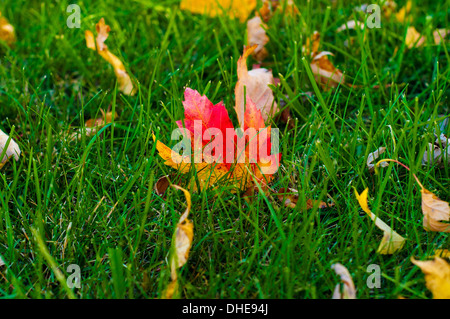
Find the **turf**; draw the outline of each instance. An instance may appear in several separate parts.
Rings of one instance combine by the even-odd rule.
[[[174,229],[187,204],[182,192],[170,188],[163,199],[155,193],[154,186],[159,177],[177,173],[158,157],[151,135],[153,131],[168,146],[175,121],[183,117],[183,90],[187,86],[207,95],[214,104],[223,100],[235,125],[238,121],[233,108],[237,61],[246,42],[246,24],[225,16],[211,18],[179,10],[179,1],[81,1],[81,29],[66,27],[68,1],[7,0],[0,3],[0,11],[15,26],[18,40],[13,49],[0,43],[0,128],[12,136],[23,150],[19,162],[9,161],[0,172],[0,254],[6,265],[0,268],[0,297],[5,298],[160,298],[171,279],[167,261]],[[330,267],[334,262],[346,265],[353,277],[359,298],[431,298],[422,273],[409,259],[427,259],[439,248],[450,248],[449,237],[446,233],[427,232],[423,230],[420,191],[410,172],[393,164],[374,175],[366,167],[367,155],[383,145],[388,149],[382,158],[395,158],[408,165],[426,187],[442,199],[450,202],[450,167],[421,166],[421,160],[426,147],[440,132],[450,136],[450,127],[442,125],[449,114],[450,58],[445,44],[407,50],[404,44],[407,24],[383,21],[380,29],[366,30],[366,42],[360,30],[335,33],[336,28],[357,15],[351,10],[360,3],[339,0],[334,7],[322,0],[296,3],[302,16],[278,15],[268,22],[270,42],[266,45],[270,54],[263,66],[271,69],[282,82],[274,91],[278,103],[285,100],[295,121],[294,128],[276,121],[271,124],[280,129],[282,162],[271,186],[274,190],[289,186],[300,191],[297,208],[284,207],[275,195],[256,194],[251,204],[230,188],[192,193],[192,218],[195,232],[190,258],[179,274],[181,298],[330,298],[339,279]],[[315,30],[321,31],[323,50],[334,52],[333,63],[345,73],[348,84],[331,91],[314,90],[306,69],[301,50],[307,36]],[[112,52],[122,59],[130,73],[140,83],[138,95],[131,97],[120,94],[112,68],[85,45],[84,30],[93,30],[101,16],[113,29],[106,43]],[[404,249],[393,255],[376,254],[382,233],[358,206],[353,187],[360,192],[369,187],[369,207],[407,240]],[[417,30],[424,34],[449,25],[449,2],[415,1],[411,12]],[[99,134],[71,142],[69,135],[108,108],[119,113],[119,118],[104,127]],[[69,264],[81,266],[81,288],[68,288],[65,279]],[[372,263],[381,266],[381,288],[369,288],[365,282],[372,273],[366,270]],[[335,207],[306,209],[306,199],[333,200]],[[192,172],[186,180],[196,180]]]

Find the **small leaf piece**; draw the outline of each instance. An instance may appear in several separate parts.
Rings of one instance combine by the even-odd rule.
[[[2,17],[1,11],[0,13],[0,40],[1,40],[5,41],[8,46],[12,46],[16,41],[15,29],[14,28],[9,22],[6,18]]]
[[[367,188],[359,195],[355,188],[355,194],[358,201],[361,207],[369,216],[375,223],[376,226],[384,232],[384,235],[380,244],[378,248],[377,252],[381,254],[392,254],[401,249],[405,243],[405,239],[397,233],[390,227],[374,214],[370,211],[367,200],[368,196],[368,188]]]
[[[333,299],[356,299],[356,289],[351,276],[347,268],[338,262],[337,264],[332,264],[331,268],[335,271],[337,275],[339,275],[341,280],[343,284],[342,291],[341,290],[341,285],[339,284],[336,285],[332,298]]]
[[[428,289],[432,292],[434,299],[450,299],[450,265],[443,259],[439,257],[435,257],[434,260],[424,261],[419,261],[411,258],[412,263],[421,268],[422,272],[425,274],[426,285]]]
[[[375,164],[373,162],[377,159],[378,159],[380,155],[384,153],[386,149],[386,147],[379,147],[377,150],[372,153],[369,154],[367,160],[367,165],[370,172],[373,172],[375,168]],[[385,162],[382,162],[381,165],[383,167],[387,167],[389,164]]]
[[[422,209],[424,216],[423,222],[423,226],[425,230],[430,231],[445,232],[450,233],[450,223],[442,223],[441,221],[450,221],[450,207],[448,203],[439,199],[436,195],[424,188],[421,189],[422,197]]]
[[[12,138],[10,139],[8,135],[1,130],[0,131],[0,155],[2,154],[9,139],[9,144],[6,149],[4,156],[0,160],[0,169],[4,166],[7,161],[12,157],[18,162],[21,151],[18,145]]]
[[[264,24],[260,16],[256,16],[247,21],[247,34],[248,46],[251,47],[257,44],[257,46],[252,53],[253,58],[260,62],[264,60],[268,55],[267,48],[266,50],[265,45],[269,42],[269,38],[266,33],[265,29],[268,29],[267,25]]]

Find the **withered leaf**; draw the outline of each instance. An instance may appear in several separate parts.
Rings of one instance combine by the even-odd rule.
[[[332,265],[331,267],[336,273],[340,277],[342,284],[342,290],[341,288],[341,284],[337,284],[333,294],[332,299],[356,299],[356,289],[351,276],[347,268],[341,264],[337,263]]]
[[[368,200],[367,202],[368,194],[368,188],[367,188],[359,195],[355,188],[355,194],[358,201],[363,211],[367,213],[372,220],[374,221],[376,226],[384,232],[384,235],[380,244],[378,248],[377,252],[381,254],[392,254],[399,250],[403,247],[405,243],[405,239],[397,233],[389,226],[374,214],[371,211],[368,206]]]
[[[1,11],[0,13],[0,40],[1,40],[5,41],[8,46],[12,46],[16,41],[15,29],[14,28],[5,17],[2,16]]]
[[[7,161],[12,157],[17,161],[19,160],[19,155],[20,157],[21,152],[20,148],[16,142],[5,133],[1,130],[0,131],[0,155],[5,151],[3,158],[0,159],[0,169],[4,166]],[[9,145],[8,143],[9,140]]]
[[[235,109],[241,129],[244,127],[244,116],[245,112],[246,98],[244,95],[244,89],[246,94],[254,103],[257,109],[261,111],[262,116],[265,122],[274,115],[278,112],[278,107],[271,89],[268,85],[275,84],[272,72],[264,68],[259,68],[248,71],[247,66],[247,57],[256,49],[256,45],[244,48],[243,54],[239,59],[237,63],[237,69],[238,81],[235,87],[235,96],[236,100]]]
[[[422,210],[424,215],[423,224],[424,229],[428,231],[446,232],[450,232],[450,223],[443,223],[442,221],[450,221],[450,208],[449,203],[441,200],[434,194],[426,189],[422,187],[421,191],[422,195]]]
[[[450,299],[450,264],[443,259],[439,257],[435,257],[434,260],[424,261],[419,261],[411,258],[412,263],[421,268],[422,272],[425,274],[426,285],[428,289],[432,292],[434,299]]]
[[[136,93],[136,89],[134,88],[133,83],[122,62],[120,59],[109,51],[107,45],[103,42],[105,42],[109,35],[110,30],[110,26],[105,24],[104,18],[101,18],[99,22],[96,25],[97,36],[94,40],[94,34],[90,30],[86,30],[85,35],[86,45],[89,49],[96,50],[99,55],[104,59],[111,64],[113,68],[119,84],[119,90],[127,95],[133,95]]]
[[[217,0],[213,1],[209,0],[182,0],[180,4],[180,9],[189,11],[193,13],[204,14],[213,17],[220,15],[228,14],[231,18],[238,18],[242,22],[246,21],[251,12],[255,9],[257,1],[255,0],[243,0],[239,1],[229,0]]]
[[[248,46],[251,47],[257,44],[257,47],[253,50],[252,55],[255,59],[260,62],[265,59],[268,55],[267,49],[265,47],[269,40],[269,38],[266,33],[265,29],[267,29],[267,25],[264,24],[260,16],[255,16],[247,22],[247,34]]]

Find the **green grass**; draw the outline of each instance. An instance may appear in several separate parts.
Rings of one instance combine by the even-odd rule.
[[[23,150],[19,162],[11,161],[0,171],[0,253],[6,265],[0,268],[0,294],[1,298],[159,298],[171,279],[167,261],[175,225],[186,206],[183,193],[170,188],[164,199],[154,193],[154,183],[163,175],[176,173],[157,156],[151,134],[152,130],[169,146],[171,132],[183,115],[183,90],[187,86],[206,94],[214,104],[223,100],[235,125],[238,121],[233,109],[237,61],[246,42],[246,25],[225,17],[210,18],[178,10],[179,1],[169,0],[99,1],[80,1],[82,22],[80,30],[66,27],[68,1],[42,1],[8,0],[0,3],[0,11],[15,26],[18,40],[14,49],[0,43],[0,129],[9,133],[14,128],[13,137]],[[271,123],[280,129],[282,161],[271,188],[291,187],[299,190],[299,203],[295,209],[287,208],[274,196],[257,195],[251,205],[229,188],[193,193],[191,218],[195,225],[191,256],[179,275],[182,298],[330,298],[339,279],[330,266],[338,261],[348,268],[357,287],[357,298],[430,298],[421,270],[410,262],[410,258],[427,259],[437,248],[450,248],[449,235],[423,230],[420,192],[410,172],[393,164],[374,175],[366,168],[367,155],[383,145],[388,149],[382,158],[395,158],[409,166],[426,188],[450,202],[450,168],[422,167],[421,160],[427,144],[434,141],[436,131],[450,136],[450,128],[441,125],[449,115],[450,59],[446,45],[404,50],[405,24],[382,20],[382,29],[367,30],[367,40],[363,45],[361,32],[347,31],[337,34],[335,29],[355,16],[348,1],[338,0],[336,7],[327,11],[328,0],[298,2],[301,18],[278,15],[268,22],[269,56],[263,64],[283,80],[275,92],[278,102],[285,99],[296,122],[294,130],[279,122]],[[302,60],[301,46],[314,29],[322,32],[322,49],[334,52],[333,63],[346,73],[347,81],[361,87],[344,86],[303,99],[303,92],[314,91]],[[102,16],[113,29],[106,43],[141,85],[135,97],[124,96],[115,89],[116,81],[112,68],[85,45],[84,30],[92,30]],[[402,251],[390,256],[375,253],[383,234],[359,207],[352,186],[360,192],[369,187],[369,205],[373,212],[408,240]],[[417,1],[411,9],[417,31],[428,35],[436,28],[449,26],[449,2]],[[100,108],[116,110],[121,116],[95,136],[71,142],[67,136],[87,120],[100,115]],[[81,288],[70,289],[65,285],[66,269],[71,263],[81,266]],[[382,288],[369,289],[366,284],[370,264],[378,264],[382,272]],[[328,194],[335,204],[335,208],[305,210],[307,198],[326,200]],[[343,44],[351,36],[355,42],[348,47]]]

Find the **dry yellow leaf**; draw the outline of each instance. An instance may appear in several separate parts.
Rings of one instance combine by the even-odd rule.
[[[434,256],[437,257],[446,258],[450,258],[450,250],[446,249],[437,249],[435,252]]]
[[[123,64],[120,59],[109,51],[107,45],[103,42],[108,38],[110,30],[110,26],[105,24],[104,18],[101,18],[99,22],[96,25],[97,36],[94,40],[94,35],[91,31],[87,30],[85,33],[86,45],[89,49],[96,50],[101,57],[111,64],[113,68],[119,84],[119,90],[127,95],[133,95],[136,93],[136,89],[134,88],[133,83]]]
[[[443,259],[439,257],[435,257],[434,260],[426,261],[419,261],[411,258],[412,263],[421,268],[422,271],[425,275],[426,285],[428,289],[432,292],[434,299],[450,299],[450,265]]]
[[[9,22],[6,18],[2,17],[1,11],[0,13],[0,40],[1,40],[5,41],[7,45],[11,46],[16,40],[15,30],[14,28]]]
[[[405,41],[406,46],[411,49],[415,47],[419,47],[424,45],[426,40],[426,38],[419,33],[415,28],[414,26],[409,26],[411,27],[408,27],[406,36]]]
[[[450,223],[443,223],[442,221],[450,221],[450,208],[449,203],[441,200],[434,194],[426,189],[422,187],[421,189],[422,197],[422,210],[424,215],[423,224],[424,229],[428,231],[446,232],[450,232]]]
[[[352,278],[347,268],[341,264],[337,263],[332,265],[331,268],[335,270],[336,274],[339,275],[342,282],[342,290],[340,284],[336,285],[332,298],[333,299],[356,299],[356,289],[353,282]]]
[[[380,244],[378,248],[377,252],[381,254],[392,254],[401,249],[405,243],[405,239],[397,233],[390,227],[374,214],[369,209],[367,200],[368,196],[368,187],[359,195],[355,188],[355,194],[358,201],[361,207],[369,216],[375,223],[376,226],[384,232],[384,235]]]
[[[213,17],[220,15],[229,14],[229,16],[233,18],[238,18],[242,22],[246,21],[252,11],[256,8],[257,0],[189,0],[182,0],[180,4],[181,10],[185,10],[189,11],[193,13],[204,14]]]
[[[266,33],[265,29],[267,29],[267,25],[264,24],[260,16],[256,16],[247,21],[247,36],[248,46],[251,47],[257,44],[257,47],[253,50],[252,55],[255,59],[260,62],[265,59],[268,55],[267,48],[266,50],[265,45],[269,42],[269,38]]]
[[[178,277],[177,273],[177,269],[185,265],[189,257],[189,253],[191,248],[194,234],[194,226],[192,221],[187,218],[191,208],[191,197],[188,191],[176,185],[171,186],[182,191],[186,197],[187,207],[185,211],[180,218],[173,236],[172,243],[172,250],[170,256],[171,278],[172,281],[167,288],[164,296],[169,299],[173,297],[178,287],[177,281]]]
[[[259,68],[248,71],[247,66],[247,59],[258,46],[254,45],[253,46],[244,48],[243,54],[239,59],[237,63],[237,72],[238,80],[235,87],[235,95],[236,101],[235,108],[240,127],[244,129],[244,117],[246,101],[246,97],[244,95],[244,90],[247,95],[255,104],[257,109],[259,109],[265,122],[267,122],[267,118],[274,116],[279,110],[272,91],[272,89],[268,86],[275,83],[272,72],[264,68]]]
[[[395,14],[397,21],[402,23],[409,20],[410,22],[412,19],[413,18],[409,15],[411,10],[412,5],[412,1],[410,0],[408,0],[404,7],[403,7]]]
[[[19,160],[19,155],[20,157],[21,152],[20,148],[16,142],[5,133],[1,130],[0,131],[0,157],[3,152],[6,147],[6,149],[2,159],[1,157],[0,160],[0,169],[4,166],[7,161],[12,157],[17,161]],[[7,145],[9,139],[9,143],[7,147]]]

